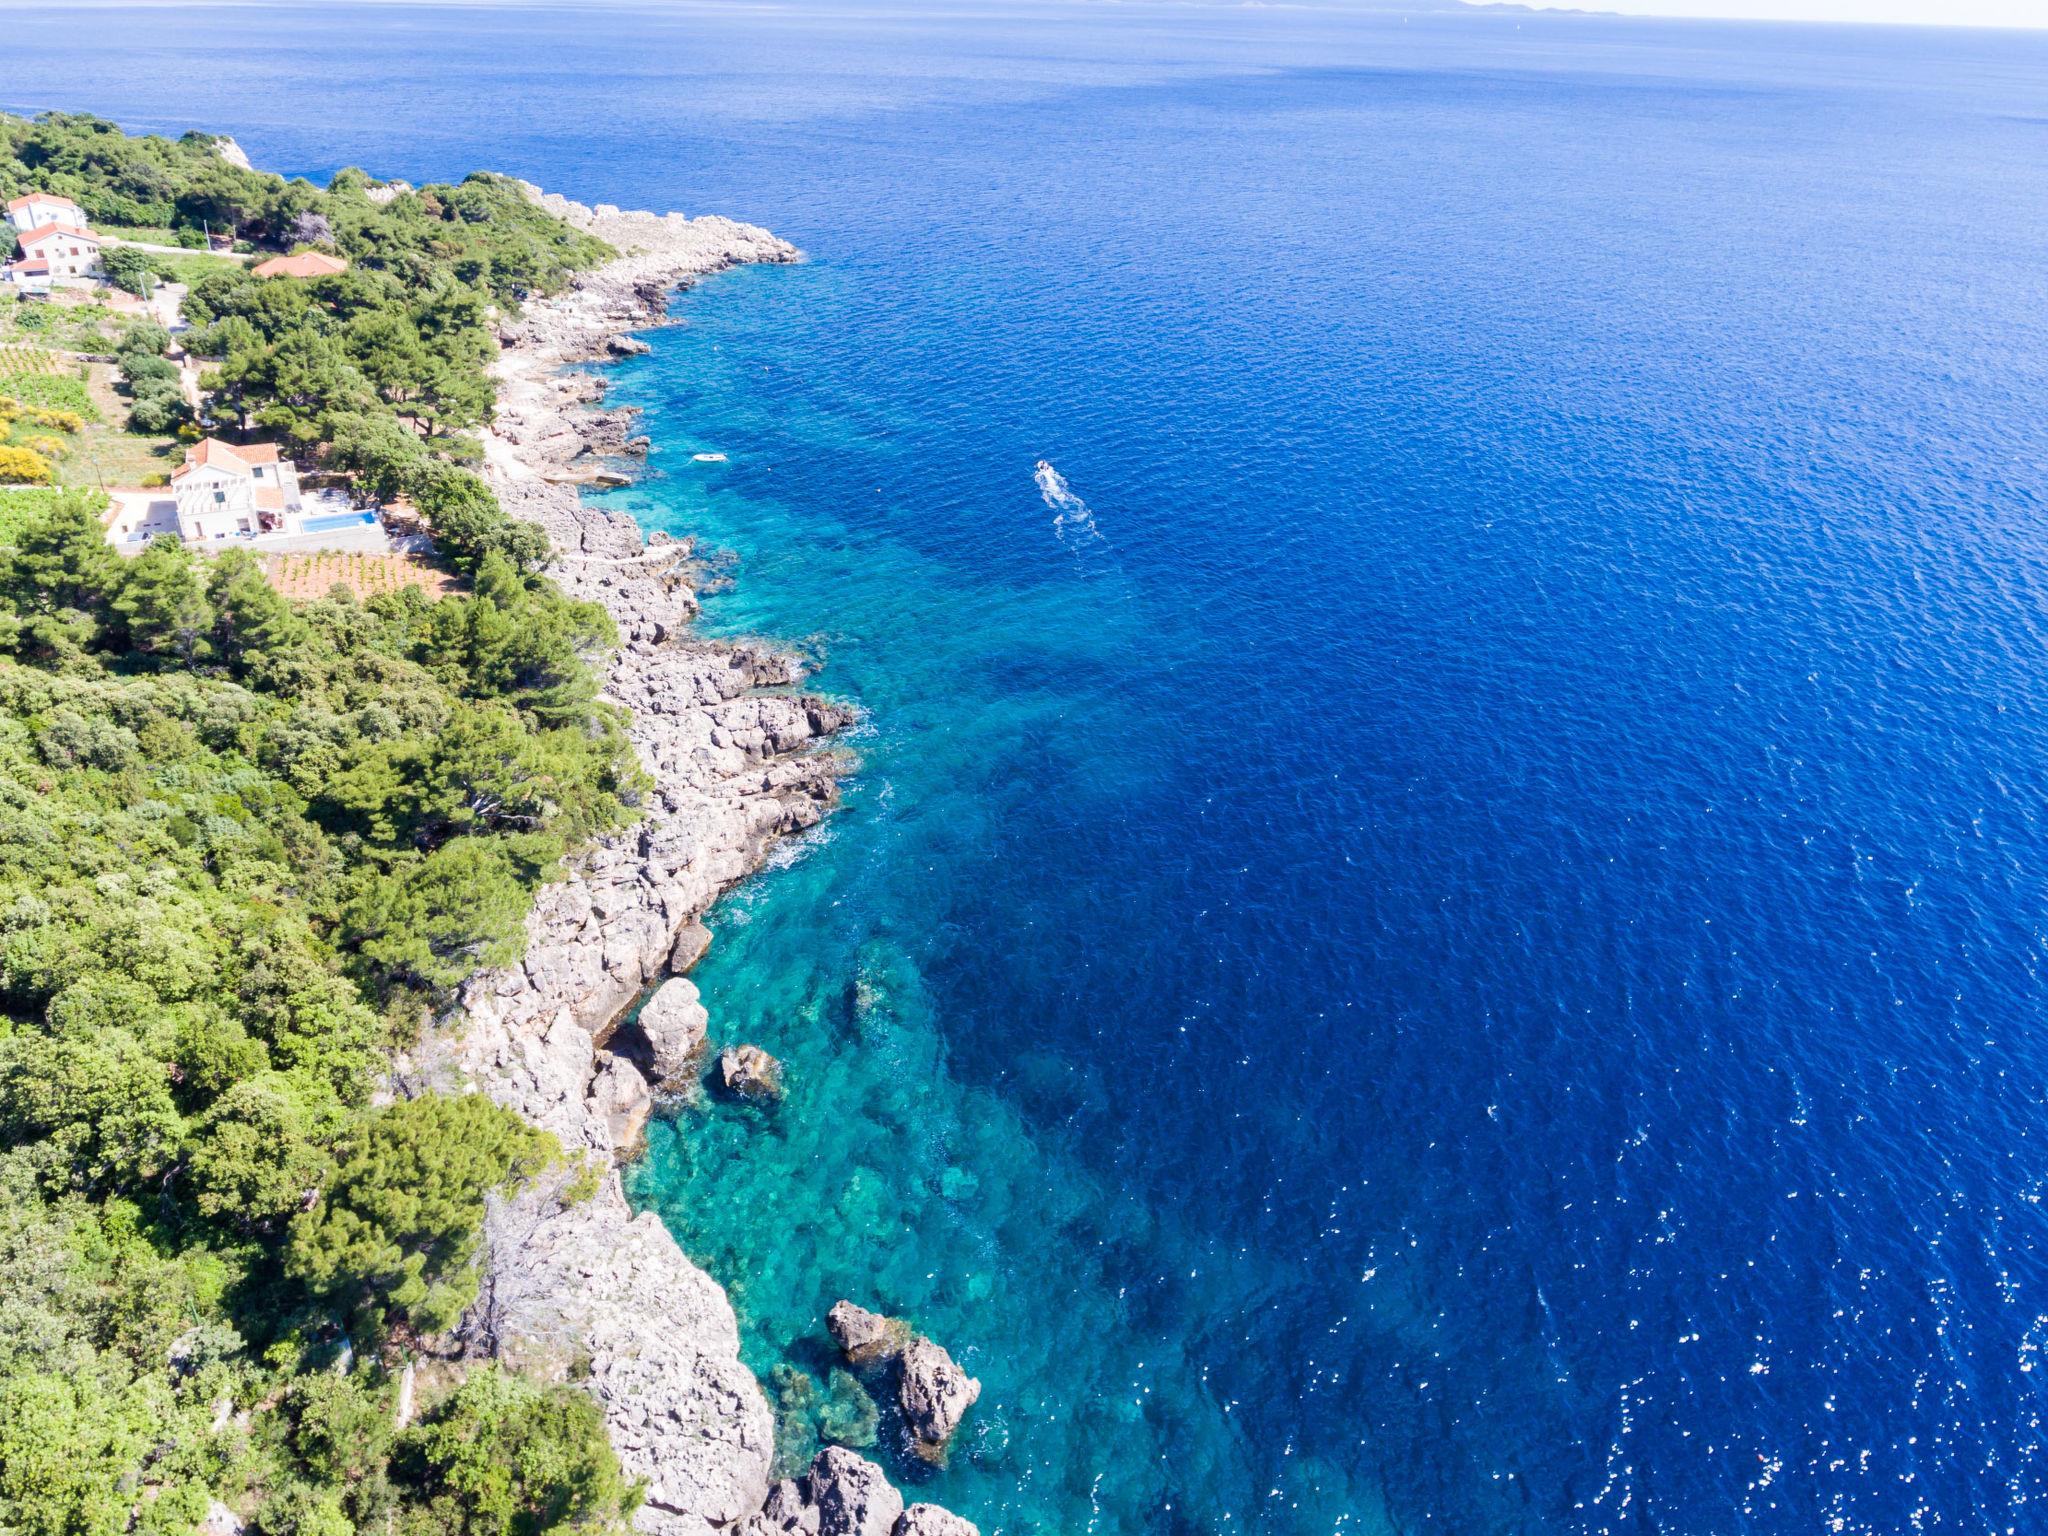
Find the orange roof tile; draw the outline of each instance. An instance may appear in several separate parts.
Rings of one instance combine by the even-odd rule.
[[[36,202],[43,202],[77,209],[81,206],[70,198],[55,194],[32,193],[12,200],[6,206],[6,211],[10,214]]]
[[[89,231],[61,223],[42,226],[19,236],[19,242],[24,248],[42,243],[53,238],[67,237],[83,239],[94,244],[103,243],[101,237]]]

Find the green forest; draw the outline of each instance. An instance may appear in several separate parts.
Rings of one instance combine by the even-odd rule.
[[[352,171],[324,190],[230,167],[206,137],[133,138],[89,117],[0,118],[0,193],[63,191],[110,225],[222,228],[259,243],[337,248],[354,263],[338,280],[209,279],[192,297],[218,364],[223,419],[419,497],[464,588],[289,604],[245,552],[199,559],[171,539],[125,559],[105,543],[96,492],[47,493],[10,510],[0,547],[0,1270],[0,1532],[30,1536],[193,1530],[217,1499],[264,1536],[617,1530],[635,1506],[587,1394],[484,1367],[436,1375],[411,1423],[396,1422],[396,1373],[450,1327],[472,1296],[485,1196],[564,1163],[554,1141],[478,1095],[392,1097],[390,1064],[471,972],[516,958],[534,893],[575,846],[630,819],[643,788],[616,711],[599,702],[593,664],[616,639],[601,608],[568,600],[539,571],[545,540],[498,508],[462,434],[489,419],[490,316],[606,254],[488,176],[373,203]]]

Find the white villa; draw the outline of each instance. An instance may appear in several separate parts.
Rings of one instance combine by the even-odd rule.
[[[355,506],[344,491],[329,489],[302,492],[295,468],[270,444],[233,446],[208,438],[187,451],[186,463],[172,475],[167,488],[109,488],[109,504],[101,519],[108,542],[125,555],[139,553],[153,538],[171,537],[204,550],[236,545],[260,551],[326,549],[386,552],[393,548],[378,509]]]
[[[39,263],[50,278],[89,276],[97,270],[104,240],[85,229],[65,224],[41,225],[19,237],[23,255],[17,266],[34,267]]]
[[[232,446],[210,437],[187,449],[184,464],[169,477],[179,536],[190,544],[283,529],[288,515],[301,511],[301,494],[295,467],[271,444]]]
[[[25,234],[49,225],[62,224],[81,230],[88,228],[87,217],[83,209],[69,198],[54,194],[32,193],[10,201],[6,207],[7,219],[17,231]]]

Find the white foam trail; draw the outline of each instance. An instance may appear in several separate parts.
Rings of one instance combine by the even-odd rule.
[[[1054,512],[1053,529],[1060,542],[1071,550],[1082,544],[1104,542],[1091,510],[1083,499],[1073,492],[1065,479],[1050,462],[1041,459],[1034,470],[1034,481],[1046,506]]]

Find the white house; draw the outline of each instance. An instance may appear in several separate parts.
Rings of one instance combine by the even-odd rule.
[[[256,535],[285,528],[287,515],[301,511],[301,494],[295,468],[270,444],[232,446],[208,437],[187,450],[183,465],[170,476],[178,533],[189,544]]]
[[[52,224],[38,227],[20,236],[20,243],[25,261],[46,261],[51,278],[88,276],[97,269],[103,240],[87,230],[64,224]]]
[[[69,198],[46,193],[32,193],[9,202],[6,209],[8,220],[17,231],[24,233],[53,224],[63,224],[82,229],[88,227],[88,219],[83,209]]]
[[[53,288],[48,260],[24,258],[20,260],[0,265],[0,281],[20,293],[47,294]]]

